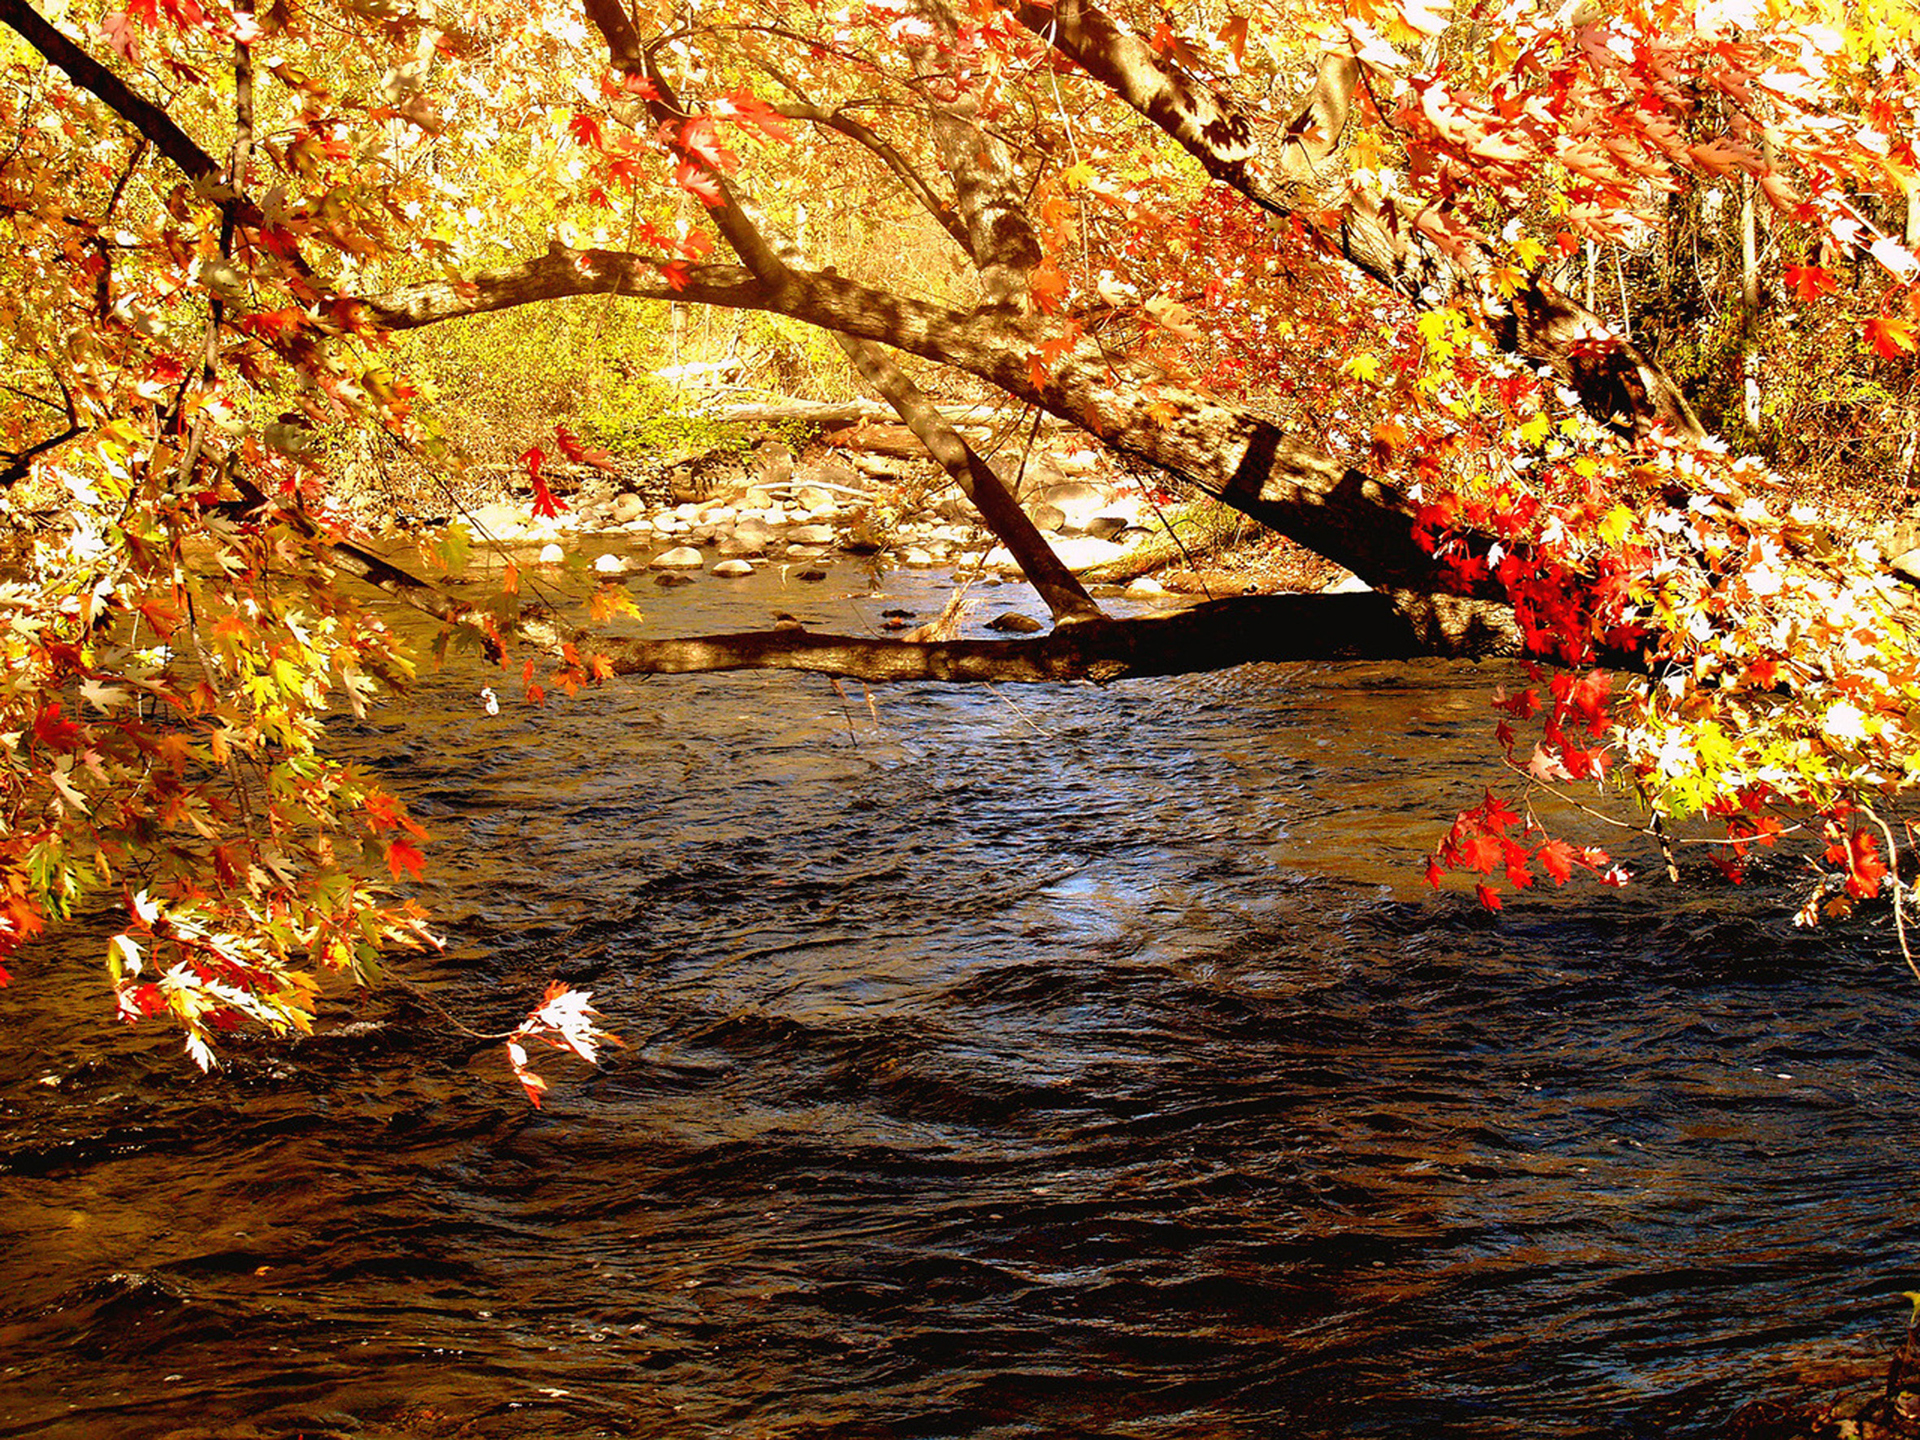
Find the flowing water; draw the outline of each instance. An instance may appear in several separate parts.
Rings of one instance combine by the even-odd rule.
[[[383,994],[350,1032],[286,1048],[241,1045],[221,1076],[195,1079],[169,1033],[108,1028],[92,945],[25,967],[4,1006],[0,1436],[125,1436],[250,1420],[279,1435],[376,1420],[416,1434],[498,1436],[1709,1436],[1739,1403],[1842,1360],[1864,1370],[1898,1332],[1897,1291],[1919,1287],[1910,1140],[1917,1104],[1914,990],[1881,934],[1811,938],[1788,927],[1786,891],[1654,884],[1515,898],[1499,919],[1417,883],[1418,856],[1487,778],[1487,671],[1426,666],[1279,666],[1098,688],[862,690],[779,673],[623,681],[538,711],[482,712],[478,668],[456,665],[337,737],[408,793],[437,839],[426,891],[451,945],[408,973],[468,1024],[505,1029],[555,975],[589,987],[628,1045],[598,1074],[554,1058],[549,1108],[529,1110],[492,1049],[474,1049],[425,1005]],[[785,607],[826,629],[870,624],[884,605],[937,609],[935,582],[895,577],[891,597],[787,585],[773,572],[729,590],[712,580],[655,601],[657,631],[744,628]]]

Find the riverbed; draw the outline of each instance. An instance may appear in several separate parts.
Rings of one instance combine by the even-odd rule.
[[[1910,1141],[1919,1099],[1914,985],[1879,932],[1796,932],[1785,883],[1594,886],[1512,897],[1501,917],[1420,883],[1421,856],[1494,774],[1488,698],[1495,670],[1434,664],[1270,666],[1109,686],[874,689],[779,673],[621,681],[534,710],[476,660],[462,660],[335,737],[409,797],[435,838],[424,886],[449,949],[399,967],[428,999],[344,997],[329,1015],[352,1030],[297,1046],[238,1045],[225,1072],[198,1079],[168,1031],[115,1028],[93,945],[43,952],[0,998],[7,1294],[0,1301],[0,1436],[116,1437],[252,1421],[272,1435],[387,1424],[418,1434],[518,1437],[1245,1436],[1711,1436],[1745,1400],[1876,1364],[1920,1283]],[[843,565],[812,586],[777,571],[665,593],[635,581],[650,634],[740,630],[785,611],[820,629],[878,630],[886,608],[938,612],[944,576],[868,578]],[[435,1007],[478,1029],[510,1026],[554,976],[588,988],[626,1044],[598,1073],[553,1057],[548,1108],[527,1107],[495,1050],[466,1044]],[[1032,601],[1024,588],[997,587],[974,620]]]

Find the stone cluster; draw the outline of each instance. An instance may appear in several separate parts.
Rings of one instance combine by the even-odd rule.
[[[750,575],[760,564],[824,563],[837,555],[870,556],[884,564],[909,568],[959,567],[1009,574],[1019,567],[980,525],[971,504],[954,485],[940,486],[932,463],[863,456],[800,462],[779,442],[766,442],[755,451],[745,473],[717,480],[708,495],[665,504],[616,478],[587,471],[558,517],[535,517],[528,501],[494,501],[477,507],[466,517],[476,530],[501,543],[542,546],[541,561],[559,561],[586,536],[623,537],[629,554],[605,553],[593,564],[608,575],[644,568],[667,573],[705,571],[721,577]],[[1122,557],[1158,523],[1152,511],[1089,452],[1047,453],[1032,456],[1017,491],[1032,520],[1070,569],[1080,573]]]

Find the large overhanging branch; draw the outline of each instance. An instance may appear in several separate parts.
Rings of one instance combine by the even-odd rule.
[[[1271,421],[1153,375],[1121,368],[1091,339],[1081,338],[1037,381],[1028,360],[1054,335],[1050,321],[1003,311],[966,312],[876,290],[839,275],[786,269],[776,285],[757,286],[730,267],[693,267],[682,299],[699,291],[716,303],[768,311],[955,367],[1099,436],[1106,444],[1197,486],[1383,588],[1430,591],[1452,589],[1414,535],[1415,509],[1394,488],[1327,455]],[[668,295],[651,260],[615,252],[569,250],[556,245],[543,257],[454,286],[439,282],[366,303],[372,316],[395,330],[559,295],[602,293]],[[1478,598],[1498,600],[1502,596],[1485,584]]]
[[[1508,350],[1547,367],[1577,394],[1589,415],[1634,436],[1660,421],[1682,436],[1702,439],[1705,430],[1671,376],[1601,320],[1536,274],[1522,293],[1507,302],[1481,284],[1495,262],[1483,245],[1469,245],[1450,262],[1421,234],[1421,215],[1389,196],[1375,196],[1368,210],[1346,205],[1333,243],[1342,256],[1371,278],[1411,300],[1460,293],[1501,321],[1494,330]],[[1239,107],[1083,0],[1061,0],[1052,6],[1017,0],[1011,10],[1026,27],[1174,139],[1213,177],[1273,214],[1293,215],[1297,206],[1258,172],[1253,122]],[[1319,168],[1338,146],[1360,67],[1345,57],[1328,57],[1286,140],[1278,180],[1310,186],[1321,179]]]

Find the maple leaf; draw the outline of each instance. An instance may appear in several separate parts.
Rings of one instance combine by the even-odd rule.
[[[604,449],[585,445],[582,441],[563,425],[556,424],[554,428],[557,442],[568,459],[576,463],[588,464],[612,474],[617,469],[609,452]]]
[[[711,118],[701,117],[689,121],[681,127],[678,138],[679,147],[699,160],[706,168],[719,174],[731,173],[738,165],[738,159],[719,143],[717,126]]]
[[[1580,854],[1566,840],[1550,839],[1541,845],[1535,853],[1535,859],[1543,871],[1558,884],[1563,884],[1570,878],[1574,864],[1583,863]]]
[[[690,282],[690,271],[688,265],[680,261],[669,261],[661,264],[657,267],[671,289],[677,292],[686,290]]]
[[[137,33],[130,15],[125,10],[115,10],[105,15],[102,21],[102,31],[110,47],[129,63],[137,63],[138,57]]]
[[[737,123],[757,130],[769,141],[791,142],[794,137],[792,126],[786,118],[743,88],[727,92],[715,105],[714,112]]]
[[[1476,886],[1476,895],[1480,904],[1487,910],[1497,912],[1503,909],[1503,903],[1498,895],[1487,885],[1483,883]]]
[[[540,480],[546,453],[537,446],[531,446],[518,457],[526,468],[531,480],[537,484]]]
[[[1877,895],[1888,869],[1881,859],[1877,843],[1871,833],[1864,829],[1854,829],[1848,839],[1847,861],[1850,873],[1845,886],[1849,894],[1862,899]]]
[[[1068,281],[1064,274],[1049,263],[1043,263],[1034,270],[1030,277],[1030,293],[1035,305],[1043,312],[1049,314],[1057,313],[1068,291]]]
[[[567,130],[579,144],[586,148],[603,151],[607,148],[602,122],[596,117],[575,111],[567,123]]]
[[[387,846],[386,863],[396,881],[410,874],[416,881],[423,876],[424,858],[422,852],[403,837],[397,837]]]
[[[1800,303],[1813,303],[1823,294],[1836,291],[1838,287],[1835,279],[1828,271],[1817,265],[1785,267],[1784,279]]]
[[[532,486],[534,494],[532,513],[535,517],[554,518],[569,508],[567,502],[552,494],[542,477],[536,471],[532,477]]]
[[[717,208],[725,204],[725,198],[715,175],[689,160],[683,160],[675,168],[672,174],[673,182],[693,195],[710,208]]]
[[[1242,63],[1248,35],[1248,20],[1243,16],[1234,15],[1223,23],[1216,32],[1216,37],[1226,44],[1236,64]]]
[[[1900,316],[1878,316],[1866,322],[1864,335],[1867,342],[1882,358],[1892,360],[1916,349],[1916,328],[1914,322]]]

